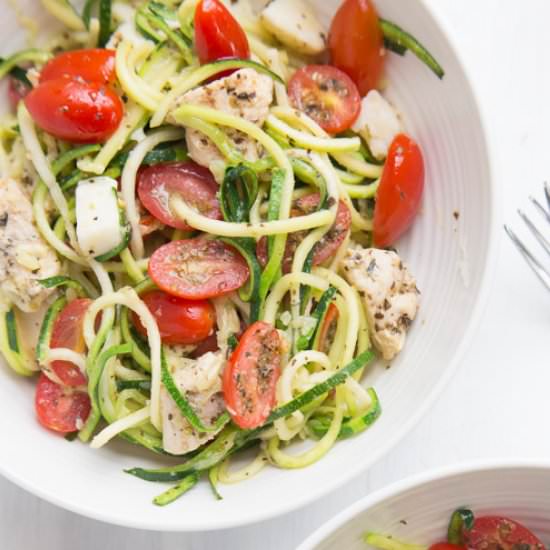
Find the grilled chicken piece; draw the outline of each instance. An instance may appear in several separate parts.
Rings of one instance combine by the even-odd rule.
[[[55,252],[41,237],[33,221],[32,207],[29,199],[14,179],[0,179],[0,294],[5,301],[15,304],[19,309],[25,312],[36,311],[50,294],[53,290],[44,288],[39,282],[39,280],[60,274],[60,264]]]
[[[385,360],[392,360],[403,348],[408,330],[417,313],[419,306],[419,292],[413,277],[395,252],[371,248],[366,249],[359,246],[348,250],[341,263],[346,280],[357,289],[364,302],[372,341]]]
[[[167,118],[170,123],[178,124],[171,114],[180,106],[184,104],[190,104],[210,107],[220,111],[234,115],[261,126],[268,114],[269,107],[273,99],[273,83],[270,77],[259,73],[252,69],[241,69],[228,76],[187,92],[177,99]],[[190,157],[199,164],[208,168],[213,161],[224,160],[216,146],[203,134],[197,130],[187,129],[186,134],[186,141]],[[238,130],[224,129],[234,147],[248,160],[253,162],[262,156],[263,150],[259,144]]]
[[[182,356],[187,350],[181,350],[179,346],[168,347],[166,357],[170,371],[176,385],[206,427],[212,425],[225,410],[225,406],[222,394],[221,374],[225,365],[225,360],[222,352],[209,352],[196,359],[192,359]],[[183,415],[164,387],[161,390],[161,404],[163,435],[163,447],[169,453],[178,455],[191,452],[215,437],[217,432],[199,433],[194,429]]]

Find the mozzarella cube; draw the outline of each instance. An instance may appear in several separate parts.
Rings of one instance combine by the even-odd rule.
[[[122,238],[118,200],[116,191],[117,187],[116,180],[106,177],[96,177],[78,182],[76,190],[76,229],[78,242],[83,254],[90,257],[96,257],[106,253],[121,244]]]

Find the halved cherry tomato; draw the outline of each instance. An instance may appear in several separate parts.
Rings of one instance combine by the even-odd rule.
[[[40,83],[50,80],[61,78],[69,78],[78,77],[88,82],[94,82],[108,84],[113,84],[116,78],[115,63],[115,51],[101,48],[68,51],[58,54],[45,65],[41,71],[40,76]]]
[[[173,241],[162,246],[155,251],[151,257],[148,270],[150,276],[159,288],[172,295],[193,300],[205,299],[219,296],[237,289],[245,283],[249,276],[249,270],[246,262],[236,250],[221,241],[197,238],[185,240]]]
[[[437,543],[430,546],[428,550],[465,550],[465,547],[445,542],[440,542],[442,543]]]
[[[371,0],[345,0],[341,5],[331,23],[328,40],[331,63],[349,75],[358,87],[359,92],[363,96],[378,85],[383,71],[385,55],[382,33],[379,26],[379,20],[377,12]]]
[[[184,230],[193,229],[183,221],[175,217],[170,208],[169,200],[173,193],[179,194],[187,204],[193,207],[205,216],[215,219],[223,219],[218,200],[216,196],[218,186],[212,174],[208,169],[193,162],[173,162],[153,165],[141,170],[138,176],[138,196],[143,206],[156,218],[168,226]]]
[[[255,322],[245,331],[230,358],[223,374],[223,390],[226,406],[234,422],[243,429],[251,429],[262,425],[268,417],[275,404],[275,398],[276,384],[280,374],[281,353],[280,349],[281,345],[279,334],[273,326],[264,322]]]
[[[520,548],[523,550],[543,550],[546,548],[539,539],[527,528],[518,522],[505,517],[497,516],[483,516],[475,519],[472,529],[464,531],[464,541],[466,547],[475,550],[485,550],[489,548],[496,548],[504,550],[516,550]]]
[[[86,392],[60,386],[49,379],[46,375],[41,373],[37,383],[35,398],[35,408],[39,422],[45,427],[52,430],[63,433],[70,433],[78,430],[88,417],[91,407],[89,396]]]
[[[215,321],[215,312],[213,306],[207,300],[190,300],[171,295],[159,290],[155,290],[140,296],[156,320],[162,341],[168,344],[193,344],[203,341],[212,333]],[[133,314],[133,323],[141,334],[147,334],[137,315]]]
[[[34,88],[25,98],[25,104],[36,123],[44,130],[58,138],[77,143],[99,143],[105,141],[117,128],[122,118],[123,112],[122,102],[112,88],[103,84],[95,82],[87,83],[79,79],[60,78],[53,80],[49,80]]]
[[[21,81],[13,77],[9,77],[8,82],[8,97],[12,110],[16,110],[19,102],[22,99],[31,91],[31,88]]]
[[[342,132],[350,128],[359,115],[361,104],[361,98],[355,84],[347,74],[335,67],[327,65],[308,65],[295,72],[288,85],[290,99],[294,107],[304,112],[319,124],[326,132],[333,134]]]
[[[66,305],[55,320],[52,331],[50,342],[51,349],[60,348],[67,348],[79,353],[84,352],[86,347],[83,335],[83,321],[85,314],[91,303],[90,299],[83,298],[73,300]],[[69,386],[78,386],[86,384],[87,380],[85,376],[77,366],[68,361],[54,361],[51,365],[55,373],[61,380],[65,384]]]
[[[377,247],[387,247],[395,243],[395,241],[409,229],[419,209],[424,186],[424,163],[422,153],[416,142],[404,134],[399,134],[394,139],[390,147],[377,193],[374,214],[374,241]]]
[[[334,303],[330,303],[328,307],[321,326],[318,340],[319,344],[319,351],[326,353],[329,351],[333,341],[339,315],[338,309]]]
[[[220,59],[235,58],[248,58],[250,54],[249,44],[245,33],[237,21],[223,4],[218,0],[201,0],[196,7],[194,22],[195,47],[201,64],[212,62]]]
[[[348,208],[343,201],[339,201],[338,208],[335,221],[332,227],[314,247],[313,265],[319,265],[323,263],[334,255],[344,240],[348,232],[351,225],[351,215]],[[307,230],[288,234],[282,266],[283,273],[290,273],[295,250],[307,234]],[[315,211],[318,206],[320,197],[319,193],[314,193],[300,198],[295,201],[291,213],[292,216],[306,215]],[[259,262],[264,268],[268,260],[267,253],[267,238],[263,237],[257,242],[256,253]]]

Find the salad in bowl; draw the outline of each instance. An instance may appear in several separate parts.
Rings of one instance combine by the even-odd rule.
[[[21,376],[36,376],[35,405],[37,419],[44,428],[99,449],[119,437],[161,457],[177,457],[170,466],[128,469],[128,473],[150,482],[171,482],[172,486],[153,500],[157,505],[169,504],[206,477],[219,499],[218,483],[248,479],[267,465],[290,469],[306,467],[322,458],[341,439],[358,436],[376,421],[383,410],[375,389],[362,383],[363,375],[377,356],[389,363],[402,351],[421,302],[416,280],[393,246],[411,227],[421,204],[425,175],[423,152],[384,93],[384,68],[388,55],[412,52],[441,79],[444,70],[414,36],[379,16],[371,0],[344,0],[326,30],[306,1],[275,0],[257,7],[244,0],[225,4],[219,0],[140,2],[88,0],[80,14],[65,0],[43,0],[43,4],[66,28],[39,48],[24,49],[1,61],[0,75],[7,80],[12,113],[2,120],[0,148],[0,296],[2,301],[0,347],[6,363]],[[236,452],[253,447],[253,460],[236,472],[227,467]],[[300,455],[286,450],[291,443],[306,440],[312,443]],[[40,325],[36,338],[26,327],[30,321]]]

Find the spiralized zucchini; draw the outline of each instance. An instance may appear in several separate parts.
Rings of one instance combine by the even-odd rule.
[[[87,391],[92,412],[77,426],[79,439],[98,449],[117,437],[159,455],[177,452],[179,438],[190,438],[189,452],[173,465],[155,469],[132,468],[128,473],[149,481],[170,482],[174,484],[152,501],[164,507],[191,489],[205,473],[218,499],[218,484],[243,482],[270,466],[292,469],[308,466],[326,455],[337,440],[365,431],[381,414],[378,394],[362,384],[362,375],[373,357],[364,298],[347,281],[341,264],[351,246],[372,242],[373,209],[384,168],[373,159],[363,138],[351,131],[331,136],[307,115],[293,108],[286,87],[296,68],[310,62],[295,52],[283,50],[245,0],[231,7],[247,35],[251,59],[226,59],[201,64],[195,50],[193,17],[198,0],[136,3],[87,0],[81,17],[67,0],[41,0],[47,10],[69,29],[48,42],[48,48],[24,50],[0,62],[0,76],[15,76],[26,86],[38,85],[38,69],[59,51],[106,46],[114,51],[116,81],[112,86],[122,99],[124,110],[119,126],[104,142],[75,146],[40,130],[22,101],[15,117],[0,121],[0,174],[29,183],[34,224],[44,243],[55,251],[62,267],[59,273],[42,281],[42,290],[49,295],[35,360],[25,353],[15,324],[16,309],[3,301],[0,322],[0,349],[11,369],[27,377],[41,370],[57,384],[64,384],[55,362],[70,362],[86,375],[88,383],[71,391]],[[242,256],[249,278],[239,289],[208,297],[214,322],[206,343],[170,344],[157,323],[159,312],[148,309],[146,293],[171,290],[158,276],[159,246],[186,246],[191,239],[218,240]],[[274,403],[263,425],[248,430],[238,428],[234,410],[223,409],[224,375],[247,327],[258,321],[276,327],[280,340],[280,376],[276,375]],[[119,181],[114,190],[124,241],[97,261],[79,249],[75,228],[79,222],[75,196],[79,183],[100,175]],[[141,168],[161,163],[186,162],[191,158],[209,168],[218,186],[219,215],[215,218],[200,202],[214,198],[176,192],[165,182],[156,189],[158,204],[186,226],[155,218],[153,206],[137,199],[136,187]],[[272,82],[272,105],[255,114],[255,90],[243,100],[236,91],[213,85],[212,94],[227,94],[227,112],[207,106],[220,103],[184,94],[238,70],[254,71]],[[66,305],[76,298],[88,301],[82,327],[85,349],[51,348],[53,326]],[[202,265],[187,267],[187,258],[174,257],[169,268],[174,276],[204,277]],[[254,444],[255,454],[249,463],[237,469],[233,455]],[[198,159],[194,139],[196,134],[215,159]],[[292,443],[306,440],[306,450],[297,454]],[[321,246],[330,248],[330,255],[319,254]],[[210,391],[207,406],[200,400]]]

